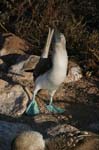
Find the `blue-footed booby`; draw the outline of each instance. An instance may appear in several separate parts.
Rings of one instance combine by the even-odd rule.
[[[34,71],[34,77],[36,78],[35,81],[35,85],[34,89],[32,102],[29,105],[26,111],[26,114],[30,115],[37,114],[39,113],[39,109],[37,103],[35,99],[35,97],[37,94],[39,90],[44,89],[48,90],[49,95],[50,97],[50,101],[48,106],[47,104],[47,109],[52,112],[56,112],[60,113],[64,112],[64,110],[60,108],[53,105],[53,97],[56,91],[61,84],[65,79],[66,77],[68,61],[68,57],[66,49],[66,40],[64,35],[63,34],[53,30],[51,31],[49,28],[49,32],[47,40],[46,45],[43,52],[41,56],[41,58]],[[44,70],[44,64],[49,62],[48,59],[48,55],[49,49],[53,34],[54,31],[54,43],[52,56],[51,65],[49,64],[48,70],[41,74],[40,75],[40,71],[43,69],[39,67],[43,67]]]

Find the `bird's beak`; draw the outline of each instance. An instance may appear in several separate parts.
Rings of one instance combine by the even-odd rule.
[[[56,43],[60,41],[61,40],[60,37],[60,33],[57,29],[56,31],[55,29],[53,39],[53,43]]]

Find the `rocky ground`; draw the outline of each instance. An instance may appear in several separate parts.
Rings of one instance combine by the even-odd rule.
[[[43,134],[44,138],[46,138],[52,135],[53,136],[58,132],[64,131],[65,132],[71,132],[76,129],[80,130],[84,130],[93,133],[91,134],[99,135],[99,78],[96,76],[84,76],[80,79],[78,81],[67,83],[67,79],[57,91],[54,98],[54,103],[65,109],[65,113],[61,114],[52,114],[46,110],[45,106],[48,101],[48,95],[47,91],[41,91],[36,98],[40,108],[40,114],[36,116],[26,116],[25,111],[28,104],[32,97],[32,93],[34,85],[33,78],[33,74],[30,72],[25,72],[25,70],[34,68],[39,59],[39,56],[31,55],[28,53],[30,49],[29,44],[15,35],[10,34],[8,35],[4,35],[0,37],[0,43],[1,47],[0,54],[0,145],[0,150],[10,150],[11,142],[16,135],[23,131],[30,130],[34,130],[38,131]],[[82,145],[82,150],[87,150],[87,146]],[[89,145],[95,145],[91,143],[94,140],[89,140]]]

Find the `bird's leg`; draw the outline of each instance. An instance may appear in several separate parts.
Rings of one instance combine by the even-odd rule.
[[[32,100],[27,109],[26,112],[27,115],[34,115],[39,114],[40,110],[39,112],[39,108],[37,102],[35,100],[36,95],[39,89],[40,88],[35,88],[34,93],[33,91],[33,96]]]
[[[52,105],[53,101],[53,96],[50,96],[50,100],[49,105]]]
[[[47,108],[50,112],[57,113],[63,113],[65,110],[61,108],[54,105],[53,102],[53,97],[56,91],[57,90],[53,91],[50,93],[49,92],[50,97],[50,101],[48,106],[47,104]]]
[[[52,105],[53,101],[54,93],[55,95],[56,90],[52,90],[54,91],[49,91],[50,100],[49,105]]]

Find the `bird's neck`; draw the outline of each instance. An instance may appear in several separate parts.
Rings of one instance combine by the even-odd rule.
[[[60,46],[56,47],[55,52],[54,50],[53,61],[53,70],[63,70],[61,69],[66,70],[67,69],[68,59],[66,48],[62,47],[58,47]]]

